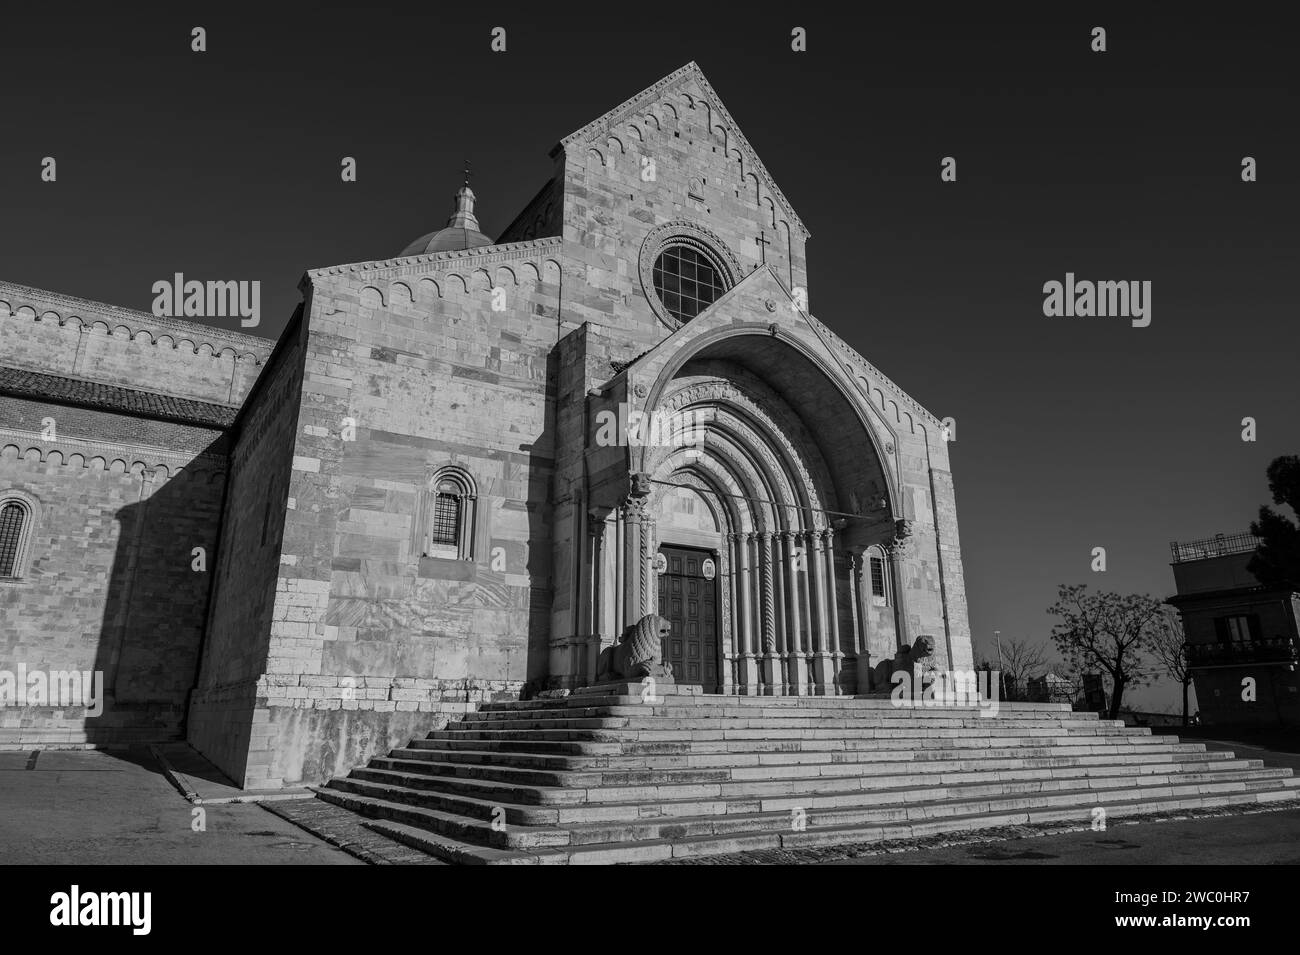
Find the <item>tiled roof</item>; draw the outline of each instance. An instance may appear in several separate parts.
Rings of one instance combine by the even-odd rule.
[[[45,399],[59,403],[98,408],[146,417],[212,427],[227,428],[234,422],[239,408],[148,392],[101,383],[0,366],[0,393],[35,399]]]

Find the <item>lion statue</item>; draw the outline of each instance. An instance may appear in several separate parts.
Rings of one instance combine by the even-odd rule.
[[[598,682],[615,682],[621,680],[640,680],[650,676],[662,683],[670,684],[674,682],[671,665],[664,662],[662,649],[663,643],[671,632],[671,623],[666,618],[653,614],[647,614],[625,631],[617,643],[602,650],[598,668]]]
[[[893,658],[883,660],[876,666],[872,682],[874,690],[883,690],[891,685],[892,674],[900,670],[907,670],[915,676],[919,668],[923,668],[923,662],[934,655],[934,640],[926,635],[919,635],[912,644],[902,644]]]

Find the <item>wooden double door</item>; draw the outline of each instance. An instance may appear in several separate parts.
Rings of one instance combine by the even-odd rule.
[[[666,559],[666,567],[658,579],[658,613],[672,623],[672,631],[663,648],[664,660],[672,665],[676,683],[700,685],[705,692],[719,692],[719,637],[718,568],[710,550],[664,545],[659,549]]]

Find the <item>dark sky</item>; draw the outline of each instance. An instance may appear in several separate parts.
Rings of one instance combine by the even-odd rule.
[[[801,4],[778,8],[603,4],[266,5],[241,12],[228,5],[43,5],[7,9],[0,39],[0,278],[148,311],[153,282],[173,275],[262,281],[263,334],[276,335],[292,312],[305,268],[395,256],[410,239],[445,223],[464,159],[472,160],[483,230],[494,236],[549,177],[548,151],[560,138],[694,58],[808,226],[812,310],[936,415],[956,418],[957,442],[950,446],[976,651],[991,647],[992,633],[1045,640],[1051,621],[1044,612],[1063,581],[1164,596],[1172,591],[1168,541],[1244,530],[1267,495],[1264,468],[1275,455],[1297,452],[1297,162],[1296,31],[1255,9],[1217,18],[1111,15],[1101,6],[1019,22],[919,5],[916,19]],[[1045,318],[1042,285],[1071,271],[1082,279],[1152,281],[1152,325],[1138,329],[1122,318]],[[190,27],[207,27],[208,53],[190,53]],[[340,183],[341,157],[357,157],[359,182]],[[42,156],[58,159],[58,183],[38,181]],[[807,27],[809,52],[789,51],[791,27]],[[1108,28],[1108,53],[1090,52],[1092,26]],[[957,183],[939,182],[942,156],[957,158]],[[1259,182],[1240,182],[1240,160],[1257,158]],[[1108,572],[1090,572],[1091,548],[1106,547]],[[1242,417],[1258,419],[1258,442],[1240,441]],[[506,27],[508,52],[491,53],[489,32]]]

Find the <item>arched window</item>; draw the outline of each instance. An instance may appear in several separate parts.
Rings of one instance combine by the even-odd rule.
[[[472,560],[474,555],[474,541],[476,530],[476,489],[472,478],[460,468],[449,467],[440,469],[433,474],[419,497],[414,525],[417,537],[413,543],[416,556]]]
[[[889,604],[889,591],[888,568],[883,549],[873,545],[867,551],[867,565],[871,596],[873,604],[880,606],[885,606]]]
[[[18,579],[23,577],[26,569],[27,554],[33,521],[33,508],[30,500],[11,494],[0,494],[0,579]]]

